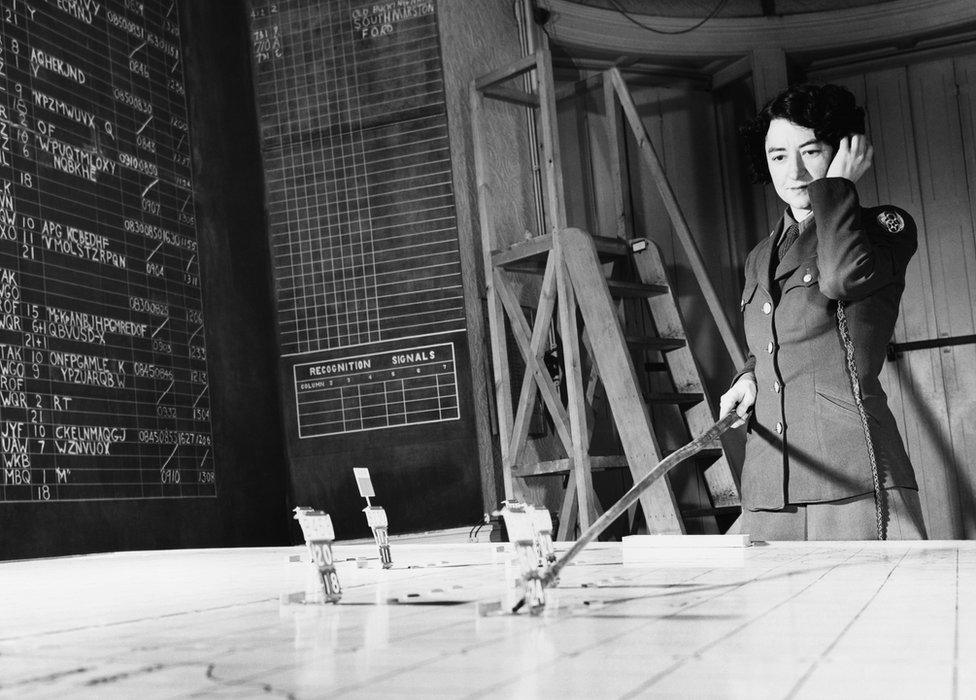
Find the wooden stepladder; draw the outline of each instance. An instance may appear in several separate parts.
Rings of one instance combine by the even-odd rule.
[[[657,247],[633,236],[624,199],[628,186],[621,150],[625,147],[621,109],[634,131],[641,153],[656,180],[710,308],[737,364],[743,357],[705,272],[703,263],[620,74],[614,69],[602,74],[619,226],[610,238],[568,227],[556,127],[556,100],[550,54],[544,47],[511,65],[473,81],[470,97],[496,402],[506,498],[521,499],[527,477],[568,474],[559,521],[558,539],[572,539],[576,524],[586,529],[601,512],[591,481],[593,469],[628,468],[635,482],[671,451],[712,424],[714,418],[698,366],[688,346],[681,315]],[[486,98],[528,107],[536,118],[542,155],[541,171],[544,230],[525,240],[502,239],[493,224],[493,187],[488,177],[486,137],[483,124]],[[738,484],[721,443],[702,453],[709,463],[700,465],[708,487],[710,513],[739,506]],[[684,533],[686,529],[675,493],[665,478],[640,497],[646,530],[651,533]],[[547,411],[565,456],[543,461],[526,458],[530,422],[538,396]],[[593,455],[590,448],[596,421],[608,417],[624,455]],[[509,339],[514,340],[526,368],[516,400],[510,382]],[[543,357],[554,335],[559,337],[562,371],[558,385]],[[522,307],[526,274],[542,276],[535,283],[534,319],[531,326]],[[601,413],[593,408],[601,388],[608,408]],[[518,88],[505,84],[528,74],[535,78]],[[631,319],[639,309],[640,323]]]

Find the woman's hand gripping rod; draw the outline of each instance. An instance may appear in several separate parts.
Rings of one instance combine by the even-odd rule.
[[[569,563],[591,542],[604,532],[608,526],[627,511],[648,487],[680,463],[709,446],[720,436],[741,420],[748,422],[750,415],[740,416],[733,410],[729,415],[716,422],[701,435],[672,453],[662,460],[642,478],[615,504],[596,520],[561,557],[539,573],[539,579],[544,589],[557,579],[562,569]]]

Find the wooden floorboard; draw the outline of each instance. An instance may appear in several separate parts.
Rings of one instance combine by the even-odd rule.
[[[303,588],[304,565],[286,562],[301,547],[128,553],[0,563],[0,697],[249,697],[575,697],[824,698],[970,698],[976,677],[976,542],[882,543],[772,543],[727,552],[689,548],[661,551],[656,562],[624,565],[620,543],[597,543],[566,569],[542,616],[479,615],[479,604],[502,600],[512,570],[505,544],[393,544],[394,569],[383,571],[370,544],[336,547],[344,594],[340,605],[281,605],[280,596]]]

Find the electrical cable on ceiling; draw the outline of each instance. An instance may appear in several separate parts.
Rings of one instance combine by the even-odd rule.
[[[630,22],[646,30],[659,34],[672,35],[676,35],[688,33],[700,27],[719,13],[729,0],[718,0],[716,5],[707,16],[695,24],[685,29],[671,31],[658,29],[647,25],[637,19],[630,14],[615,0],[608,0],[613,8]]]

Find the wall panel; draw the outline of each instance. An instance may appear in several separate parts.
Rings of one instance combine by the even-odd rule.
[[[858,185],[864,206],[892,203],[909,210],[919,225],[919,249],[908,268],[905,292],[893,341],[900,342],[972,334],[976,259],[973,228],[974,139],[971,102],[965,87],[974,61],[971,57],[926,61],[884,70],[875,70],[833,80],[850,88],[868,110],[869,134],[876,148],[874,166]],[[976,411],[976,349],[972,345],[910,352],[887,364],[881,377],[918,477],[925,518],[930,538],[976,537],[972,473],[976,458],[972,428]]]

